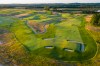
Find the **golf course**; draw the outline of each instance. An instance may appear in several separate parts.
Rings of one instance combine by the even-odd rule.
[[[73,61],[75,62],[80,61],[85,61],[91,59],[96,55],[97,51],[97,45],[94,39],[93,38],[85,28],[86,23],[85,16],[88,16],[85,14],[76,14],[66,13],[62,13],[47,11],[42,11],[27,9],[7,9],[3,10],[4,9],[0,10],[0,45],[3,45],[9,47],[7,50],[9,51],[11,58],[12,56],[14,60],[18,60],[19,57],[21,61],[19,62],[28,61],[32,61],[30,60],[24,59],[29,56],[31,59],[35,59],[41,57],[42,61],[44,59],[50,60],[48,59],[54,59],[58,61],[62,61],[66,62]],[[16,53],[20,54],[16,57],[14,57],[18,54]],[[0,47],[1,49],[2,47],[2,46]],[[19,53],[22,52],[22,54]]]

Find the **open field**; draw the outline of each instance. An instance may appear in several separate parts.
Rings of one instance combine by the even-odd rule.
[[[60,61],[58,60],[65,61],[81,61],[88,60],[94,57],[97,51],[97,46],[95,41],[87,31],[86,29],[85,31],[85,25],[84,14],[75,14],[63,13],[51,14],[45,11],[41,12],[33,10],[28,10],[30,9],[24,10],[20,10],[14,10],[14,13],[20,12],[21,13],[11,15],[10,17],[6,16],[6,15],[2,17],[1,15],[0,18],[0,45],[3,45],[3,43],[7,45],[6,42],[8,42],[14,40],[15,40],[13,43],[18,46],[17,48],[21,46],[19,53],[20,52],[22,48],[24,54],[25,51],[28,52],[33,56],[44,58],[44,57],[48,59],[54,59]],[[13,10],[11,9],[7,9],[9,10],[5,10],[5,11],[3,14],[11,14]],[[6,35],[8,34],[10,36],[6,37],[7,39],[5,39],[3,38],[6,33]],[[13,45],[9,47],[12,47],[12,49],[14,45]],[[3,10],[0,12],[2,14]],[[10,39],[9,41],[8,39],[9,37]],[[25,57],[24,60],[26,60]],[[2,39],[1,37],[2,35]]]

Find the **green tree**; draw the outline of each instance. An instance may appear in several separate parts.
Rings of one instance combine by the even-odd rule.
[[[47,5],[46,7],[45,5],[44,10],[49,11],[50,9]]]
[[[91,23],[96,26],[100,26],[100,13],[96,13],[98,14],[94,14],[91,20]]]

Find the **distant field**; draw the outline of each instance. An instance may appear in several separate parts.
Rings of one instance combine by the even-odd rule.
[[[17,14],[13,15],[10,17],[4,16],[0,16],[0,28],[5,28],[9,29],[9,31],[13,33],[18,42],[22,44],[26,49],[34,55],[46,57],[55,59],[59,60],[68,61],[72,61],[87,60],[91,58],[95,55],[97,47],[95,41],[93,39],[84,28],[84,20],[82,20],[84,16],[84,14],[78,14],[80,15],[72,14],[63,14],[65,13],[50,14],[47,12],[43,11],[43,12],[28,10],[14,10],[15,11],[14,13],[20,12]],[[5,10],[6,11],[2,14],[12,14],[11,13],[12,10]],[[84,51],[80,51],[81,47],[80,45],[84,46]],[[4,10],[0,11],[0,13],[1,15],[3,11]],[[48,27],[43,26],[45,25],[48,25]],[[27,14],[29,15],[24,15],[23,13]],[[19,17],[14,17],[17,16]],[[35,32],[36,30],[36,34]],[[30,24],[27,24],[28,23]],[[68,50],[65,50],[66,49]]]

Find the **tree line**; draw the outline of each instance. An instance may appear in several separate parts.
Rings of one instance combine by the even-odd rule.
[[[95,13],[97,14],[94,14],[91,20],[92,25],[96,26],[100,26],[100,13]]]

